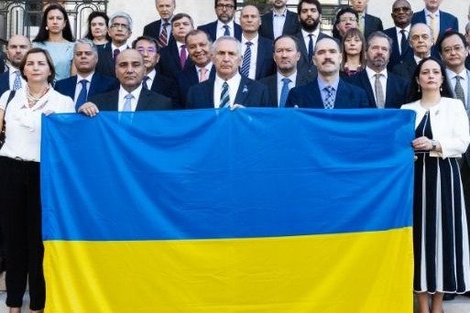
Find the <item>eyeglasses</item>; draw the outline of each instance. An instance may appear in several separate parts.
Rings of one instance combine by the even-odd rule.
[[[113,24],[109,27],[114,28],[118,29],[121,28],[125,30],[129,30],[129,26],[127,24],[115,23]]]
[[[136,49],[139,53],[144,54],[146,51],[149,54],[153,54],[157,53],[157,50],[154,48],[151,47],[146,49],[144,48],[138,48]]]
[[[462,52],[460,51],[464,50],[464,46],[460,45],[457,45],[453,47],[444,47],[442,50],[444,54],[451,54],[453,50],[454,51],[457,53]]]
[[[397,8],[393,8],[392,11],[394,13],[398,13],[402,12],[406,13],[412,10],[410,9],[412,8],[406,7],[395,7]]]
[[[342,17],[341,19],[340,17],[340,22],[344,23],[349,22],[357,22],[357,18],[355,17]]]
[[[224,4],[218,4],[217,3],[216,8],[220,9],[224,9],[231,10],[235,8],[235,6],[234,5]]]

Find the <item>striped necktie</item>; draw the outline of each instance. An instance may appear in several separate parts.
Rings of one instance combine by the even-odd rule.
[[[245,76],[245,77],[249,77],[250,66],[251,60],[251,45],[253,45],[253,43],[248,41],[247,43],[246,41],[246,46],[247,46],[243,57],[243,61],[241,69],[241,74]]]
[[[230,98],[229,91],[229,87],[227,82],[224,82],[222,86],[219,108],[224,108],[229,106],[230,104]]]
[[[157,41],[159,48],[162,48],[167,46],[168,38],[168,33],[167,28],[170,24],[168,22],[164,22],[162,26],[162,29],[158,38],[158,41]]]

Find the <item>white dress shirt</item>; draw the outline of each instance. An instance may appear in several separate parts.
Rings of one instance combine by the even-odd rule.
[[[232,19],[231,21],[226,24],[222,23],[219,19],[217,22],[217,26],[216,39],[217,39],[220,37],[224,36],[225,30],[224,25],[225,25],[229,26],[230,36],[235,37],[235,31],[234,24],[234,20]]]
[[[285,24],[287,12],[287,8],[286,8],[283,13],[275,13],[277,12],[273,11],[273,31],[274,39],[282,35],[283,29]]]
[[[235,102],[235,98],[240,84],[241,78],[241,74],[237,73],[227,81],[229,88],[230,103],[231,107]],[[222,90],[222,86],[225,81],[225,80],[216,75],[214,85],[214,95],[213,93],[214,99],[214,106],[215,108],[219,108],[220,102],[220,98]]]
[[[292,75],[288,76],[284,76],[278,72],[276,75],[277,75],[277,102],[278,106],[279,106],[281,94],[284,82],[281,80],[285,78],[288,78],[292,81],[288,83],[289,90],[296,86],[296,81],[297,71],[295,71]]]
[[[313,34],[312,39],[313,44],[313,48],[315,51],[315,46],[318,39],[318,38],[320,31],[319,27],[317,27],[317,28],[314,32],[310,33],[305,31],[306,30],[301,29],[301,32],[304,40],[305,46],[307,49],[307,53],[308,51],[309,43],[310,39],[309,34]]]
[[[242,54],[244,57],[247,46],[246,44],[248,41],[252,43],[251,48],[251,54],[249,72],[248,78],[255,80],[256,73],[256,69],[257,61],[256,63],[257,58],[258,48],[258,41],[259,35],[255,35],[257,36],[251,40],[247,40],[246,38],[242,36]],[[243,65],[243,60],[242,63]]]
[[[133,96],[131,100],[131,108],[132,112],[135,112],[139,98],[142,88],[142,84],[140,84],[136,89],[131,92]],[[118,111],[121,112],[123,111],[125,102],[126,101],[125,96],[126,96],[130,93],[125,90],[121,85],[119,91]]]
[[[77,74],[77,83],[75,89],[74,99],[74,103],[76,103],[79,95],[82,89],[82,85],[81,82],[83,79],[87,80],[87,92],[89,92],[90,86],[90,85],[94,72],[89,75],[85,77],[81,76],[82,75]]]
[[[366,66],[366,68],[365,69],[374,94],[374,98],[377,99],[377,96],[375,90],[375,81],[376,79],[375,74],[382,74],[381,78],[380,76],[380,81],[381,83],[384,96],[384,101],[386,101],[387,89],[387,85],[388,73],[386,68],[382,71],[378,73]]]
[[[398,45],[400,53],[402,53],[403,49],[403,47],[401,47],[401,37],[402,35],[401,30],[405,30],[405,32],[406,44],[410,44],[407,42],[409,42],[408,40],[411,27],[411,24],[404,28],[396,27],[395,28],[397,36]]]
[[[15,73],[20,72],[21,85],[22,87],[26,86],[27,83],[21,75],[21,73],[19,69],[14,67],[11,65],[9,65],[9,82],[10,90],[13,90],[14,86],[14,82],[16,78],[17,74]]]
[[[468,99],[469,94],[468,91],[469,79],[466,68],[459,73],[456,73],[448,69],[446,69],[446,73],[449,83],[450,81],[450,86],[453,92],[454,92],[456,83],[456,77],[457,75],[461,77],[460,82],[461,85],[464,92],[466,102],[464,105],[468,110],[467,105],[469,102],[469,97]]]

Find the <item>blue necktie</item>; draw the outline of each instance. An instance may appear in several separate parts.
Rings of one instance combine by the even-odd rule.
[[[246,42],[247,47],[245,51],[245,53],[243,57],[243,61],[241,70],[241,74],[248,78],[249,74],[251,59],[251,45],[254,43],[250,42]]]
[[[309,63],[310,63],[314,62],[312,60],[314,47],[313,49],[313,34],[309,34],[308,37],[309,35],[308,52],[308,59]]]
[[[133,97],[133,95],[131,94],[127,94],[125,97],[125,102],[123,108],[123,112],[130,112],[132,111],[131,100]]]
[[[327,94],[325,100],[325,101],[324,105],[325,109],[333,109],[334,107],[334,99],[333,88],[332,86],[328,86],[323,89],[327,92]]]
[[[78,108],[84,104],[87,100],[87,82],[89,82],[85,79],[83,79],[79,82],[82,86],[82,88],[77,98],[75,106],[75,110],[78,111]]]
[[[222,90],[220,99],[220,103],[219,108],[224,108],[229,106],[230,104],[230,98],[229,91],[229,87],[227,82],[224,82],[222,86]]]
[[[13,84],[13,90],[15,90],[15,91],[21,88],[22,86],[21,78],[20,76],[20,72],[18,69],[15,73],[16,76],[15,77]]]
[[[283,83],[281,91],[280,99],[279,103],[279,107],[285,107],[285,106],[289,91],[290,91],[289,87],[289,83],[292,81],[288,78],[283,78],[282,81]]]
[[[228,25],[224,25],[223,27],[225,30],[223,35],[226,36],[230,36],[230,32],[229,27]]]

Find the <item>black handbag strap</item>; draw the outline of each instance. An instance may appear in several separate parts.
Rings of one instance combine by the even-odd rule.
[[[8,105],[11,101],[15,95],[16,94],[16,90],[11,90],[8,98],[7,101],[4,111],[5,112],[8,106]]]

